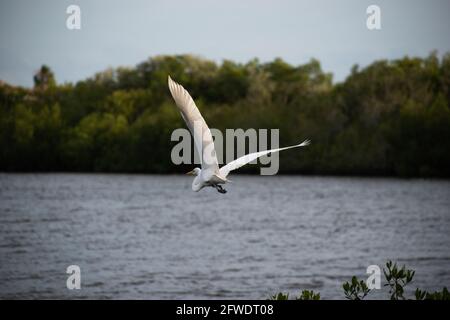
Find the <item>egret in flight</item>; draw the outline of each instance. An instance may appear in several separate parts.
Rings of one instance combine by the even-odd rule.
[[[176,104],[194,139],[194,143],[201,160],[201,168],[196,167],[186,174],[195,176],[192,186],[192,190],[196,192],[205,187],[214,187],[219,193],[226,193],[226,191],[221,185],[230,181],[226,178],[230,172],[243,166],[262,156],[272,153],[293,148],[301,147],[309,145],[310,141],[306,140],[299,144],[291,146],[263,151],[251,153],[241,157],[219,168],[212,136],[210,130],[189,93],[179,84],[172,80],[169,75],[168,80],[169,89]]]

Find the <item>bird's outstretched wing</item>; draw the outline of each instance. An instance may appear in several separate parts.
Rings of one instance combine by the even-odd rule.
[[[262,156],[266,155],[270,153],[277,152],[293,148],[306,146],[310,144],[310,140],[306,140],[299,144],[286,147],[268,150],[257,152],[251,153],[241,157],[229,163],[222,167],[219,171],[221,176],[226,178],[229,173],[230,172],[237,169],[241,167]]]
[[[189,93],[179,84],[173,81],[169,75],[168,82],[169,89],[173,98],[194,139],[195,146],[202,163],[202,170],[208,170],[211,174],[218,173],[219,169],[214,144],[210,130]]]

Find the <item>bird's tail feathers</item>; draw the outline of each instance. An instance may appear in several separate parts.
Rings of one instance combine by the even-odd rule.
[[[225,177],[222,176],[218,173],[217,173],[213,175],[223,183],[228,182],[230,181]]]

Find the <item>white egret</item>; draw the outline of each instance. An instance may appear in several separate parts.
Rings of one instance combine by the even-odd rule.
[[[230,172],[239,168],[262,156],[275,152],[309,145],[310,141],[306,140],[299,144],[291,146],[251,153],[241,157],[219,168],[211,132],[189,93],[179,84],[172,80],[169,75],[168,80],[168,84],[171,94],[174,99],[176,104],[194,139],[194,143],[201,160],[201,168],[196,167],[186,174],[195,176],[192,186],[192,190],[197,192],[203,188],[208,186],[216,188],[219,193],[226,193],[221,184],[228,182],[227,177]]]

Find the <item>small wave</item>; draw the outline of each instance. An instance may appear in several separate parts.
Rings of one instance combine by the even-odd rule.
[[[90,283],[87,284],[84,284],[84,287],[100,287],[104,285],[104,283],[100,281],[96,282]]]

